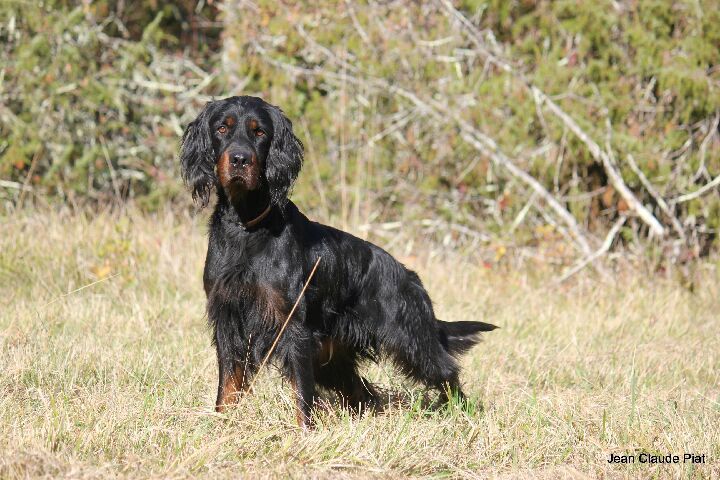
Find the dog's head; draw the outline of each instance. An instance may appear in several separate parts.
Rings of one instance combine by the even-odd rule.
[[[209,102],[195,120],[188,125],[183,136],[180,156],[183,180],[191,187],[193,198],[203,207],[208,204],[213,187],[223,190],[229,198],[243,198],[247,193],[266,189],[273,204],[283,207],[302,166],[303,156],[303,144],[293,133],[291,123],[279,108],[255,97],[241,96]]]

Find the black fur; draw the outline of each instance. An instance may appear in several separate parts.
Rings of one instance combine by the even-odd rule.
[[[212,143],[212,138],[209,128],[209,119],[219,107],[216,101],[208,104],[196,119],[188,125],[183,135],[181,145],[181,168],[183,180],[191,187],[193,199],[199,202],[203,207],[208,204],[211,192],[217,181],[214,173],[216,157]]]
[[[296,390],[298,423],[308,426],[317,385],[338,392],[350,408],[372,405],[377,401],[374,387],[358,373],[358,363],[363,359],[376,359],[382,355],[388,356],[410,377],[442,392],[446,400],[449,393],[461,395],[456,357],[476,343],[478,334],[496,327],[482,322],[444,322],[436,319],[430,299],[417,274],[407,269],[383,249],[344,232],[309,220],[287,197],[302,167],[303,145],[293,134],[291,123],[279,109],[255,97],[235,97],[209,103],[183,135],[181,158],[183,176],[200,205],[207,205],[212,188],[216,188],[218,201],[210,221],[209,243],[204,274],[204,285],[208,300],[208,316],[213,330],[219,365],[217,409],[221,411],[245,389],[272,344],[317,259],[322,258],[318,268],[271,357]],[[263,218],[262,214],[270,204],[269,214]]]

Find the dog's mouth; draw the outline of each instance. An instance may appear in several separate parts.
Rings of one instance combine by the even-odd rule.
[[[226,179],[223,186],[227,189],[233,191],[249,191],[253,190],[254,179],[252,174],[244,172],[239,172]]]
[[[217,164],[217,176],[220,184],[232,195],[239,193],[242,194],[246,192],[253,191],[260,187],[262,180],[261,167],[258,161],[254,159],[250,162],[243,164],[236,162],[231,162],[228,153],[224,153],[220,158]]]
[[[229,195],[233,197],[237,195],[243,196],[248,193],[258,190],[263,183],[259,169],[255,167],[249,167],[249,168],[237,170],[232,172],[221,179],[221,183]]]
[[[251,167],[244,169],[240,169],[231,173],[229,177],[228,184],[238,184],[236,183],[246,184],[250,186],[256,182],[261,176],[258,168]]]

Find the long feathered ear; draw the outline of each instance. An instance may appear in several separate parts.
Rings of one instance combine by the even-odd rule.
[[[278,107],[270,105],[267,108],[273,123],[273,137],[266,165],[266,174],[272,202],[276,205],[283,207],[287,201],[289,194],[302,166],[304,148],[302,142],[294,135],[291,122]]]
[[[185,184],[191,187],[193,199],[203,208],[209,203],[211,191],[216,182],[215,167],[215,154],[213,150],[211,133],[209,123],[212,115],[214,102],[208,102],[196,119],[187,126],[182,138],[180,158],[182,175]]]

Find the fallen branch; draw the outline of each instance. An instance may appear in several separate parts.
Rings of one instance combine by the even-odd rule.
[[[578,263],[559,278],[555,283],[562,283],[608,252],[612,244],[620,229],[624,224],[627,219],[627,216],[621,216],[615,223],[607,235],[601,247],[595,252]]]
[[[441,5],[470,33],[470,37],[479,53],[506,72],[521,80],[524,85],[531,90],[536,102],[545,103],[554,114],[559,117],[568,128],[585,143],[593,157],[602,164],[613,186],[625,200],[630,208],[648,225],[653,233],[660,237],[664,236],[665,230],[661,224],[643,204],[639,201],[625,184],[620,174],[608,154],[582,130],[574,120],[543,92],[525,77],[521,72],[517,72],[509,62],[503,60],[485,48],[478,31],[472,23],[447,0],[440,0]]]
[[[628,155],[627,158],[628,164],[633,171],[638,177],[640,181],[648,192],[654,199],[665,215],[669,218],[674,229],[684,241],[686,237],[682,225],[663,198],[650,182],[636,163],[632,155]]]
[[[29,185],[36,168],[39,160],[44,153],[44,147],[42,144],[35,153],[32,160],[24,181],[20,190],[20,194],[16,206],[16,210],[19,211],[21,210],[23,205],[25,196],[27,192],[32,190]]]
[[[4,180],[0,180],[0,188],[5,188],[19,190],[24,190],[31,191],[34,189],[30,186],[28,186],[17,182]]]
[[[542,102],[545,103],[548,107],[587,147],[592,156],[603,165],[609,180],[615,189],[627,203],[629,208],[635,212],[649,227],[656,236],[661,237],[665,236],[665,229],[649,210],[637,199],[624,182],[614,163],[610,157],[586,132],[581,129],[577,123],[554,102],[546,95],[536,87],[532,87],[533,94]]]
[[[513,160],[504,154],[494,140],[457,116],[456,112],[452,112],[448,106],[432,99],[422,99],[410,91],[381,79],[367,76],[360,78],[357,69],[351,66],[347,69],[357,74],[355,77],[346,73],[341,74],[318,68],[311,69],[288,64],[274,59],[260,44],[253,44],[262,55],[263,59],[272,65],[298,75],[313,76],[339,81],[343,81],[367,87],[371,87],[386,94],[391,93],[402,97],[416,105],[420,111],[426,113],[443,122],[450,118],[454,120],[461,131],[463,138],[475,148],[486,155],[496,164],[503,167],[511,174],[535,191],[562,220],[568,228],[575,243],[581,252],[586,255],[590,254],[592,250],[586,238],[572,214],[564,207],[533,177],[516,165]],[[349,67],[344,62],[332,59],[344,67]],[[322,53],[330,54],[325,48]]]
[[[697,191],[685,194],[675,198],[674,201],[677,203],[683,203],[698,198],[716,187],[720,186],[720,174],[711,181],[699,189]]]
[[[591,250],[589,244],[580,230],[580,228],[572,214],[564,207],[533,177],[523,170],[518,167],[506,156],[501,152],[497,150],[493,150],[492,144],[489,145],[466,131],[462,136],[467,142],[488,156],[497,164],[503,167],[512,175],[519,179],[528,186],[561,218],[568,228],[573,239],[583,253],[588,254]]]

